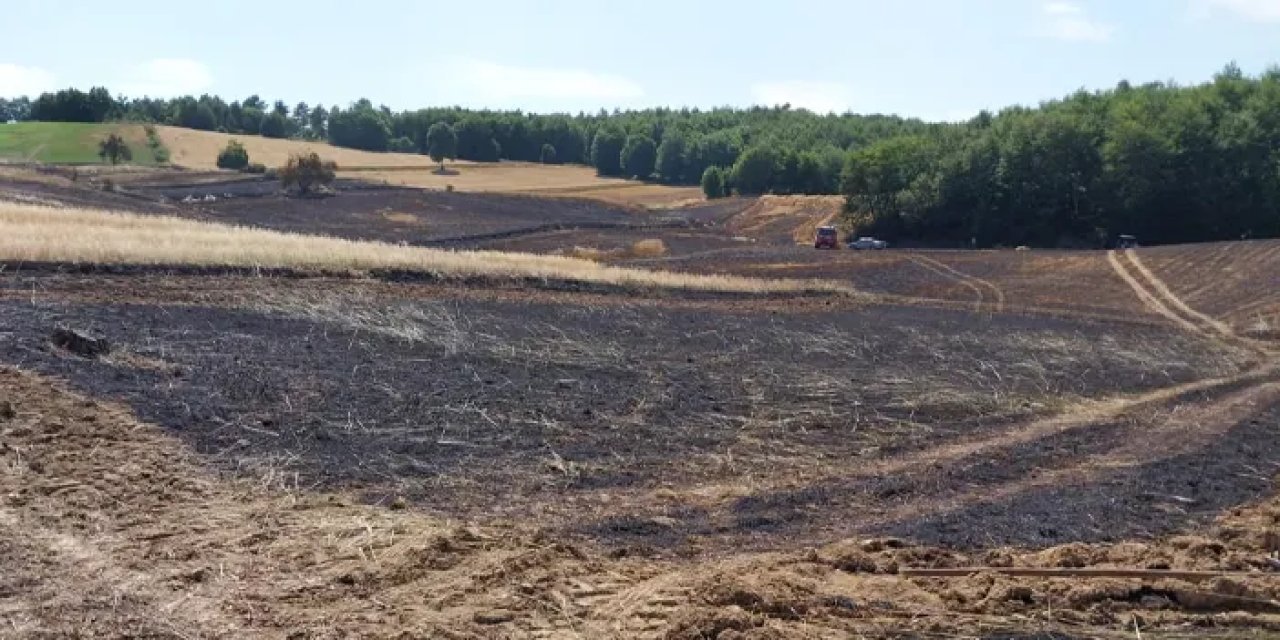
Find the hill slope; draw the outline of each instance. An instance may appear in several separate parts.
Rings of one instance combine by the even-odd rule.
[[[98,155],[98,143],[112,133],[120,134],[131,149],[133,157],[130,164],[156,165],[156,160],[148,145],[145,131],[142,125],[78,123],[23,122],[10,124],[0,124],[0,161],[21,162],[37,162],[55,164],[92,164],[102,162]]]

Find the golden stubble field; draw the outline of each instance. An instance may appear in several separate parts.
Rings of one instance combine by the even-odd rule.
[[[448,161],[445,174],[436,173],[438,165],[425,155],[396,153],[377,153],[336,147],[324,142],[272,139],[249,135],[233,135],[163,126],[158,128],[161,138],[170,150],[173,164],[191,169],[215,170],[217,153],[233,138],[244,144],[252,161],[271,167],[283,165],[291,154],[314,152],[338,164],[341,176],[401,186],[481,192],[524,193],[561,197],[579,197],[638,207],[670,207],[702,202],[702,194],[698,187],[676,187],[599,177],[591,167],[572,165],[547,165],[517,162],[483,163]]]

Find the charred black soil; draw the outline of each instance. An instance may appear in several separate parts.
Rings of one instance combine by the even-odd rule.
[[[1074,400],[1134,392],[1232,374],[1246,357],[1218,351],[1217,344],[1148,326],[919,308],[851,307],[800,314],[624,303],[597,306],[450,297],[446,287],[419,299],[386,297],[386,286],[347,285],[341,293],[301,287],[289,280],[177,277],[179,288],[242,287],[220,305],[166,304],[162,299],[121,305],[60,300],[57,276],[15,275],[7,279],[11,294],[0,308],[0,356],[5,363],[71,380],[80,390],[129,403],[141,418],[167,427],[224,471],[251,474],[293,474],[299,485],[362,490],[374,502],[403,496],[436,513],[491,522],[507,518],[543,519],[547,525],[630,546],[668,546],[695,542],[768,547],[886,530],[924,539],[967,543],[1059,543],[1063,539],[1109,539],[1123,530],[1089,531],[1075,527],[1095,505],[1133,499],[1145,489],[1146,474],[1168,474],[1156,466],[1122,483],[1101,479],[1078,487],[1080,509],[1049,509],[1058,496],[977,506],[941,519],[926,511],[892,523],[888,519],[895,505],[925,499],[943,499],[989,484],[995,487],[1117,447],[1128,436],[1107,421],[889,478],[842,479],[862,464],[1012,429],[1017,423],[1060,411]],[[1202,509],[1142,514],[1145,532],[1170,531],[1202,518],[1209,509],[1246,500],[1267,489],[1265,483],[1232,483],[1232,491],[1208,497],[1189,491]],[[72,326],[108,338],[114,353],[101,359],[84,359],[52,346],[47,338],[56,326]],[[1217,446],[1188,456],[1217,459],[1235,447],[1237,464],[1255,464],[1243,451],[1280,445],[1275,429],[1243,429]],[[1225,482],[1232,465],[1205,465],[1207,489]],[[1009,509],[1009,525],[991,528],[983,508]],[[117,297],[147,299],[127,279]],[[1015,525],[1022,518],[1039,518],[1042,527],[1029,529]],[[697,492],[711,486],[718,494],[703,498]]]

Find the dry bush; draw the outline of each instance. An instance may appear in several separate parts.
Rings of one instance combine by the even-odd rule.
[[[60,208],[0,202],[0,261],[127,265],[206,266],[248,268],[319,270],[329,272],[365,272],[373,270],[398,270],[447,277],[527,278],[595,283],[615,286],[754,293],[826,291],[852,293],[851,287],[829,281],[775,280],[735,276],[687,274],[607,266],[575,258],[490,251],[453,251],[253,229],[163,216],[149,216],[90,209]]]
[[[652,257],[659,257],[667,254],[668,250],[664,242],[660,239],[646,239],[635,242],[630,248],[629,257],[641,258]]]

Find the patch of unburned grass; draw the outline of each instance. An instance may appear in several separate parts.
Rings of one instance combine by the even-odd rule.
[[[12,161],[60,164],[90,164],[103,162],[98,155],[98,143],[112,133],[120,134],[124,138],[132,153],[131,164],[146,165],[156,164],[153,147],[149,146],[147,137],[142,127],[138,125],[44,122],[23,122],[0,125],[0,158]]]
[[[454,251],[286,233],[159,216],[146,216],[89,209],[57,208],[18,203],[0,203],[0,261],[119,265],[153,265],[308,270],[330,272],[406,271],[444,278],[486,277],[567,281],[614,286],[747,293],[826,292],[853,292],[849,287],[832,282],[803,280],[770,280],[737,276],[684,274],[607,266],[576,258],[487,251]]]
[[[566,254],[574,258],[598,262],[610,260],[633,258],[651,258],[665,256],[668,252],[666,244],[660,239],[646,239],[635,242],[631,246],[612,249],[601,249],[593,247],[574,246],[570,249],[566,250]]]

